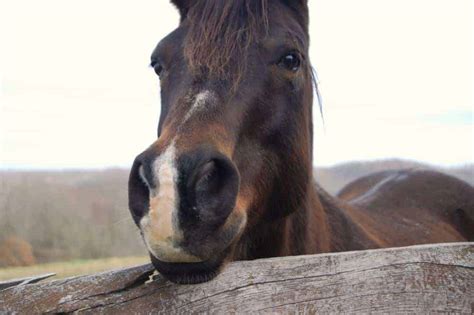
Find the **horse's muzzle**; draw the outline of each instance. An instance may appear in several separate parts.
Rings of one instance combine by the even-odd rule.
[[[157,258],[150,254],[151,261],[157,271],[168,280],[178,284],[195,284],[209,281],[216,277],[222,269],[225,263],[229,250],[226,250],[221,253],[203,262],[191,263],[170,263],[161,261]]]
[[[183,154],[177,154],[175,149],[168,149],[158,154],[152,149],[148,149],[137,157],[132,168],[129,181],[129,205],[132,216],[140,229],[153,263],[158,271],[172,281],[179,283],[194,283],[208,281],[218,274],[232,244],[238,237],[246,222],[245,211],[235,211],[240,179],[238,171],[230,159],[215,150],[203,148]]]

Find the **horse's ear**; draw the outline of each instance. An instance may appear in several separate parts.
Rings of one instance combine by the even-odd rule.
[[[300,16],[305,26],[306,28],[308,24],[308,17],[309,13],[308,4],[308,0],[282,0],[283,3],[290,8]]]
[[[185,18],[193,0],[171,0],[172,3],[176,6],[179,11],[181,16],[181,20],[183,20]]]
[[[284,5],[285,4],[294,10],[301,13],[306,14],[308,11],[308,0],[283,0]]]
[[[287,5],[291,7],[298,7],[303,9],[307,9],[308,5],[308,0],[283,0],[283,2]]]

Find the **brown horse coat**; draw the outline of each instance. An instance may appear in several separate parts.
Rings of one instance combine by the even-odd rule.
[[[151,57],[151,65],[160,78],[162,110],[158,127],[158,139],[135,159],[129,179],[129,206],[133,219],[139,228],[155,268],[170,280],[180,283],[193,283],[211,280],[229,260],[352,250],[433,242],[472,240],[474,188],[458,180],[439,173],[418,171],[384,172],[355,181],[342,191],[338,200],[330,196],[316,184],[312,176],[313,160],[312,113],[314,80],[309,56],[308,9],[306,0],[173,0],[182,15],[179,26],[158,44]]]

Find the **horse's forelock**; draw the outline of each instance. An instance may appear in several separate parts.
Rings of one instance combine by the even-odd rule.
[[[268,0],[197,0],[190,9],[186,16],[190,26],[185,42],[185,56],[193,72],[204,73],[210,76],[221,78],[230,81],[234,84],[238,83],[246,69],[249,47],[251,43],[260,39],[268,30]]]

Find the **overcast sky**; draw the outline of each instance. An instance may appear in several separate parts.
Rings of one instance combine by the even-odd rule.
[[[178,16],[173,7],[165,0],[120,1],[116,0],[16,0],[0,2],[0,168],[79,168],[129,166],[135,156],[155,140],[160,106],[158,80],[148,65],[150,53],[158,41],[178,25]],[[318,72],[325,110],[325,129],[321,129],[321,120],[316,116],[315,165],[330,165],[344,161],[400,157],[444,165],[472,163],[474,158],[473,95],[473,0],[311,0],[311,59]]]

